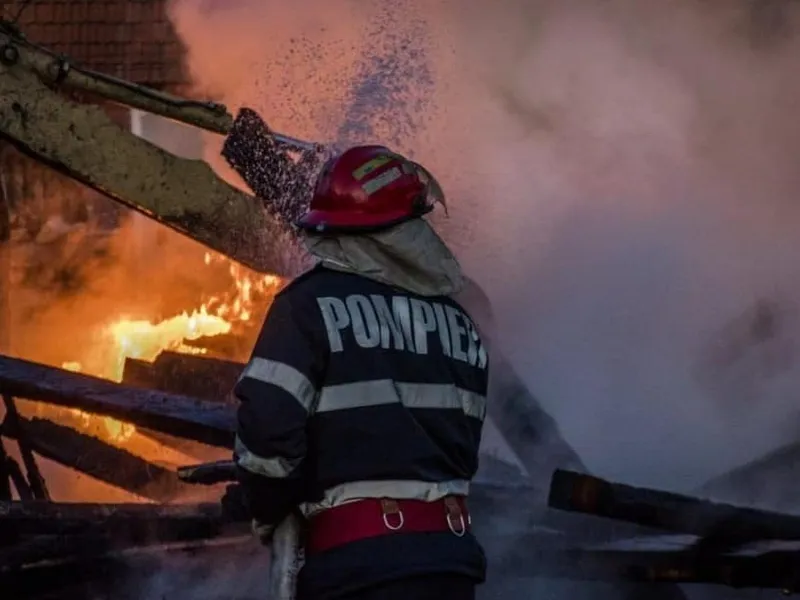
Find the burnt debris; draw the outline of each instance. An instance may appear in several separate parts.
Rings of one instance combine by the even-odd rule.
[[[246,511],[220,498],[200,503],[164,504],[182,490],[227,483],[229,491],[235,491],[235,469],[230,461],[194,464],[175,470],[150,463],[104,441],[42,418],[26,418],[16,412],[13,396],[123,419],[156,432],[195,441],[213,439],[227,447],[233,433],[233,404],[134,388],[0,355],[0,390],[7,399],[6,419],[2,426],[3,438],[16,440],[25,459],[21,466],[6,452],[0,452],[0,464],[5,465],[0,493],[0,585],[27,585],[33,598],[42,591],[42,579],[50,576],[54,586],[65,586],[71,570],[64,566],[80,567],[83,580],[119,577],[119,569],[137,564],[142,573],[153,566],[140,558],[179,553],[200,556],[221,544],[244,545],[251,542]],[[619,585],[620,595],[629,583],[708,583],[740,587],[760,587],[795,590],[792,566],[800,554],[800,517],[708,503],[703,500],[615,484],[573,472],[557,471],[550,492],[550,507],[589,514],[573,516],[537,506],[528,481],[512,485],[476,481],[471,501],[477,531],[495,564],[494,573],[508,581],[542,577]],[[65,503],[49,500],[45,483],[35,457],[46,458],[157,502],[142,504]],[[658,529],[685,534],[679,537],[651,534]],[[33,585],[31,571],[43,574]],[[101,571],[89,566],[106,565]]]

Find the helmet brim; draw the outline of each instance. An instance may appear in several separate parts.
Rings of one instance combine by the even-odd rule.
[[[426,188],[426,193],[425,204],[429,207],[428,212],[434,208],[436,203],[441,204],[447,215],[448,211],[444,191],[436,178],[426,169],[417,162],[409,161],[416,171],[418,177],[424,184]]]

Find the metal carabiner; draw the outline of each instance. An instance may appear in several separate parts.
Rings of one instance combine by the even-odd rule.
[[[382,516],[383,522],[386,528],[391,531],[397,531],[403,527],[404,523],[404,516],[396,501],[389,499],[381,499]],[[399,519],[399,523],[396,525],[389,524],[388,515],[397,515]]]
[[[458,522],[459,528],[457,531],[454,524],[454,520],[448,513],[447,518],[447,523],[449,528],[452,533],[458,537],[463,537],[467,530],[463,514],[459,514],[457,524]]]
[[[396,513],[399,518],[399,523],[395,526],[391,525],[388,520],[388,515],[384,513],[382,516],[384,525],[386,526],[386,528],[392,531],[396,531],[402,528],[404,524],[404,517],[402,511]]]
[[[450,496],[445,498],[444,501],[446,512],[445,514],[448,527],[452,533],[458,537],[463,537],[467,531],[467,527],[464,516],[464,511],[455,497]],[[456,524],[460,526],[456,530]]]

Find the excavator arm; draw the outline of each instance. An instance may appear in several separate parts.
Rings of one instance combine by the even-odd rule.
[[[235,120],[223,105],[183,99],[112,77],[80,68],[66,59],[28,41],[11,24],[0,22],[0,136],[28,155],[136,210],[257,271],[285,276],[296,273],[297,252],[291,251],[296,239],[280,214],[261,198],[243,192],[219,178],[204,161],[181,158],[154,145],[114,123],[100,106],[71,101],[63,92],[76,91],[145,111],[226,136],[234,128]],[[272,147],[287,150],[309,151],[313,145],[275,134]]]

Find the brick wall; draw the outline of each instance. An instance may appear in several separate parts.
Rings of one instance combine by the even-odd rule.
[[[18,25],[28,39],[66,55],[80,65],[141,84],[162,89],[178,89],[187,84],[186,73],[182,65],[184,50],[167,17],[167,0],[32,0],[24,11]],[[5,4],[5,14],[15,15],[22,0]]]

